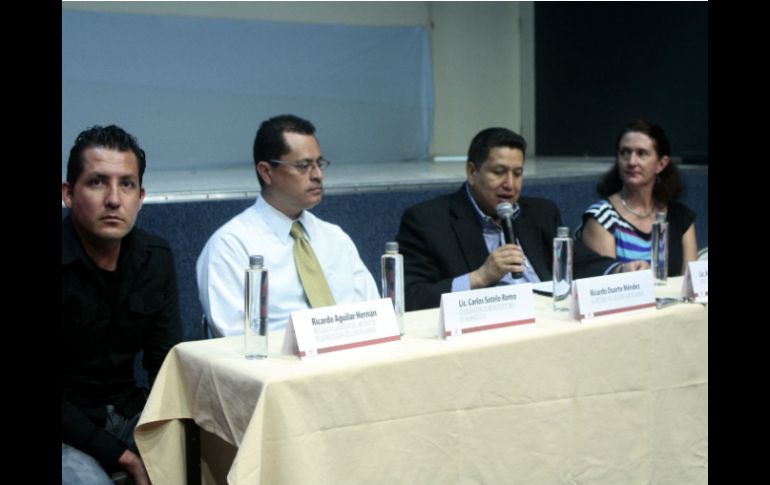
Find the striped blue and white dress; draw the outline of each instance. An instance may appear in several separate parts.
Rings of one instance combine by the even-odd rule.
[[[576,231],[575,235],[576,239],[582,239],[582,231],[585,223],[589,218],[593,218],[615,238],[617,260],[624,262],[639,260],[651,261],[651,233],[642,232],[620,215],[612,204],[607,199],[602,199],[590,206],[584,213],[582,217],[583,222]],[[681,203],[674,201],[669,203],[667,218],[669,225],[669,276],[681,275],[682,259],[682,237],[695,220],[695,213]]]

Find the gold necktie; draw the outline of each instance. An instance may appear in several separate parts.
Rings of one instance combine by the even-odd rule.
[[[336,305],[334,297],[329,287],[325,277],[312,248],[305,238],[302,228],[299,222],[295,221],[291,228],[290,234],[295,239],[294,252],[295,263],[307,298],[312,308]]]

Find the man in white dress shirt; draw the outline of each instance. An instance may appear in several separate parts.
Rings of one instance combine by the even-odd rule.
[[[324,169],[330,163],[322,157],[313,123],[292,115],[281,115],[269,119],[261,124],[254,141],[253,154],[261,192],[254,204],[233,218],[215,232],[204,246],[196,267],[199,296],[211,332],[215,337],[237,335],[244,333],[244,275],[251,255],[262,255],[268,274],[268,311],[270,331],[286,327],[291,312],[310,308],[295,262],[294,250],[295,242],[290,232],[292,225],[298,221],[320,265],[336,304],[380,299],[374,279],[362,261],[352,240],[339,226],[321,220],[307,210],[322,202]]]

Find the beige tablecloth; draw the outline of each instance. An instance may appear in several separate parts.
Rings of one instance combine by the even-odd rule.
[[[312,361],[277,355],[284,334],[270,334],[271,357],[260,362],[243,359],[241,337],[179,343],[166,357],[135,434],[154,485],[185,483],[184,431],[178,419],[191,418],[205,431],[238,448],[226,480],[231,484],[578,484],[673,484],[708,483],[708,307],[698,304],[680,304],[578,324],[550,310],[550,298],[536,296],[537,324],[463,335],[448,342],[437,338],[438,310],[407,313],[405,338],[399,342],[323,355]],[[682,278],[672,278],[668,288],[657,289],[664,296],[676,296]]]

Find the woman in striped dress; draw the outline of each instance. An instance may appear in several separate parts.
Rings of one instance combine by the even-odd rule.
[[[576,232],[576,237],[599,254],[615,258],[624,262],[638,260],[651,261],[651,229],[657,212],[666,212],[669,225],[669,275],[674,276],[684,274],[687,263],[697,259],[697,246],[694,222],[696,213],[675,200],[684,190],[678,169],[670,160],[670,144],[662,128],[644,120],[638,120],[629,124],[619,135],[617,143],[617,161],[598,185],[597,191],[602,199],[590,206],[583,214],[583,223]]]

